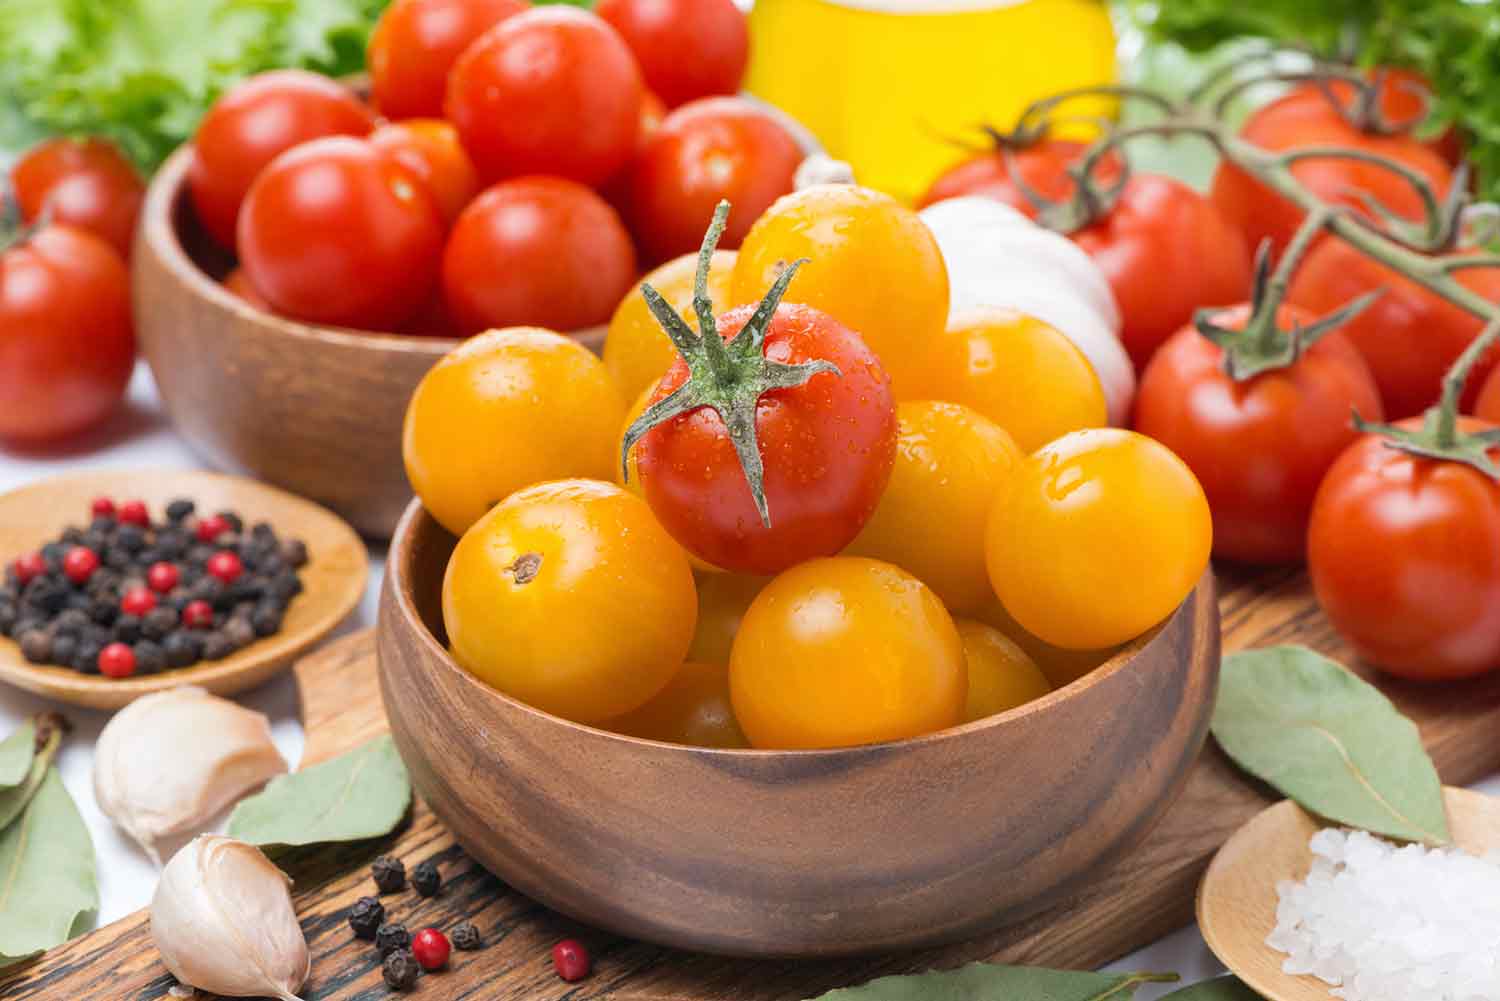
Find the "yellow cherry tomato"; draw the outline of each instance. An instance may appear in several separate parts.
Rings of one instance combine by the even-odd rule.
[[[698,614],[696,632],[688,655],[689,660],[728,664],[734,640],[744,616],[750,605],[768,583],[768,578],[719,572],[697,574]]]
[[[962,644],[951,618],[934,593],[914,577],[893,565],[856,556],[810,560],[778,575],[752,603],[735,638],[730,663],[730,683],[734,712],[753,747],[799,749],[840,747],[911,738],[961,723],[968,687]]]
[[[607,482],[567,480],[535,485],[513,494],[483,517],[460,540],[450,560],[443,586],[443,616],[455,657],[462,666],[494,688],[545,711],[579,722],[595,723],[634,711],[664,689],[682,664],[695,631],[696,597],[691,571],[680,549],[668,538],[643,500]]]
[[[1051,684],[1035,662],[1015,643],[998,630],[982,623],[969,620],[955,620],[965,655],[969,683],[964,722],[971,722],[1004,712],[1052,692]]]
[[[984,540],[990,507],[999,486],[1024,457],[1008,434],[991,420],[960,404],[932,401],[914,401],[899,404],[897,454],[890,481],[871,519],[845,552],[891,562],[916,576],[935,591],[952,613],[969,614],[983,607],[993,596],[984,559]]]
[[[610,322],[603,349],[603,362],[626,399],[632,399],[646,387],[654,387],[677,357],[677,352],[659,323],[651,313],[641,292],[641,285],[649,283],[695,331],[698,327],[693,301],[697,254],[688,254],[661,265],[638,282],[619,304]],[[737,257],[735,251],[716,251],[713,257],[708,280],[708,290],[717,314],[726,310],[730,299],[731,281]]]
[[[754,225],[741,246],[734,274],[732,300],[735,306],[758,302],[782,271],[794,260],[809,259],[791,283],[785,301],[816,307],[858,333],[881,360],[898,394],[912,382],[920,359],[945,327],[950,303],[947,269],[935,238],[916,213],[886,195],[854,185],[820,185],[781,197]]]
[[[403,453],[408,479],[429,512],[454,535],[461,535],[493,506],[521,488],[538,482],[573,477],[611,479],[624,403],[600,360],[580,345],[563,335],[535,328],[510,328],[477,335],[448,354],[422,379],[409,402],[404,421]]]
[[[706,664],[689,661],[680,668],[674,678],[663,691],[635,711],[604,724],[604,728],[629,736],[691,746],[721,748],[745,748],[749,745],[734,716],[730,700],[727,668],[722,664]]]
[[[989,577],[1004,607],[1021,626],[1044,641],[1069,649],[1098,649],[1123,643],[1160,623],[1188,596],[1207,566],[1213,533],[1204,491],[1188,467],[1164,445],[1137,433],[1116,428],[1071,432],[1037,451],[1010,477],[992,509],[986,540]]]
[[[997,630],[1023,650],[1039,667],[1053,688],[1061,688],[1090,673],[1104,663],[1115,653],[1117,648],[1112,646],[1097,650],[1070,650],[1047,643],[1023,629],[1005,609],[997,597],[992,597],[974,617],[979,621]]]
[[[1023,313],[1006,309],[988,309],[958,316],[932,344],[923,359],[912,393],[897,397],[939,399],[962,403],[990,418],[1011,434],[1018,446],[1027,454],[1071,430],[1107,426],[1107,402],[1099,378],[1085,355],[1061,331]]]

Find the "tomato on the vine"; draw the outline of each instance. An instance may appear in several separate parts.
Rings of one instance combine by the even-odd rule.
[[[1159,345],[1190,320],[1197,308],[1230,305],[1244,300],[1250,290],[1251,260],[1239,235],[1225,215],[1199,193],[1183,183],[1167,177],[1142,174],[1130,179],[1116,204],[1105,216],[1072,236],[1104,270],[1124,318],[1121,338],[1139,372]]]
[[[937,596],[915,577],[887,563],[855,556],[810,560],[779,575],[750,605],[735,641],[730,662],[730,686],[735,714],[752,745],[758,748],[801,749],[840,747],[911,738],[962,723],[968,691],[967,671],[960,634]]]
[[[1255,112],[1241,129],[1241,139],[1271,152],[1285,152],[1299,147],[1340,146],[1397,161],[1424,177],[1440,199],[1447,193],[1452,173],[1442,158],[1418,140],[1406,135],[1386,136],[1370,134],[1349,123],[1319,89],[1297,89]],[[1346,158],[1323,157],[1302,160],[1290,168],[1299,183],[1326,204],[1366,213],[1362,193],[1396,214],[1415,221],[1424,218],[1424,202],[1411,184],[1397,173],[1373,163]],[[1289,244],[1304,215],[1300,208],[1226,160],[1220,164],[1214,177],[1211,198],[1231,224],[1242,234],[1248,252],[1254,252],[1264,240],[1270,239],[1273,253],[1279,256]]]
[[[1287,299],[1314,312],[1326,312],[1358,296],[1379,290],[1380,297],[1340,329],[1366,360],[1379,387],[1386,417],[1393,420],[1420,414],[1439,398],[1443,374],[1480,332],[1482,324],[1477,318],[1340,239],[1323,239],[1297,268]],[[1500,268],[1458,270],[1453,277],[1489,301],[1500,301]],[[1471,400],[1497,357],[1493,351],[1473,370]]]
[[[648,274],[621,299],[610,321],[602,352],[604,362],[626,398],[632,398],[658,382],[678,357],[670,339],[652,314],[641,291],[642,284],[650,284],[678,313],[689,326],[696,330],[697,320],[693,309],[694,279],[698,261],[696,253],[684,255],[660,266]],[[708,292],[716,315],[728,309],[733,273],[737,256],[734,251],[715,251],[708,278]]]
[[[55,138],[40,143],[25,154],[11,170],[11,180],[24,222],[36,221],[46,209],[51,222],[72,225],[104,238],[127,260],[130,256],[137,217],[144,197],[144,183],[137,172],[115,145],[100,139]]]
[[[312,139],[340,135],[364,137],[375,128],[375,116],[348,88],[326,77],[301,70],[277,70],[251,77],[228,91],[212,105],[195,135],[187,182],[198,220],[215,240],[227,248],[235,248],[237,220],[243,200],[261,171],[280,154]]]
[[[1328,468],[1358,435],[1351,422],[1352,411],[1372,420],[1381,420],[1382,408],[1375,384],[1363,359],[1339,330],[1324,335],[1289,364],[1238,382],[1224,371],[1225,351],[1189,324],[1165,343],[1145,370],[1136,403],[1135,429],[1172,449],[1192,469],[1207,496],[1212,513],[1214,555],[1255,564],[1295,563],[1303,558],[1313,498]],[[1276,320],[1281,329],[1311,326],[1316,317],[1296,307],[1282,306]],[[1213,317],[1217,326],[1242,331],[1250,317],[1249,306],[1240,306]]]
[[[60,438],[84,431],[108,417],[120,403],[134,366],[134,345],[127,269],[113,246],[91,233],[73,226],[52,224],[18,237],[0,234],[0,401],[0,441],[27,444]]]
[[[618,31],[636,57],[648,87],[672,108],[701,97],[737,93],[748,61],[749,35],[745,15],[732,0],[600,0],[594,10]]]
[[[1034,453],[1013,473],[993,504],[986,540],[989,577],[1002,604],[1019,625],[1044,641],[1068,649],[1094,649],[1117,645],[1138,636],[1167,618],[1190,593],[1208,565],[1212,539],[1210,510],[1202,489],[1188,466],[1165,446],[1139,433],[1116,429],[1091,429],[1067,434]]]
[[[445,109],[485,181],[534,174],[553,175],[596,186],[614,177],[635,152],[641,120],[643,85],[635,59],[619,35],[599,17],[570,7],[537,8],[509,18],[487,32],[463,53],[449,74]]]
[[[769,113],[738,97],[699,100],[671,112],[636,156],[630,168],[627,201],[633,229],[647,258],[658,261],[696,250],[706,224],[720,200],[729,200],[734,207],[722,245],[737,249],[753,224],[778,198],[790,192],[803,154],[795,139]]]
[[[1361,657],[1388,672],[1410,680],[1431,681],[1472,677],[1500,667],[1500,483],[1492,476],[1462,462],[1433,459],[1399,450],[1382,435],[1368,434],[1356,441],[1330,469],[1316,497],[1309,531],[1308,568],[1317,598],[1337,630],[1346,637]],[[1457,426],[1460,433],[1495,432],[1496,424],[1462,417]],[[1420,419],[1397,422],[1397,427],[1412,433],[1423,425]],[[1500,446],[1487,451],[1491,461],[1500,460]]]
[[[381,126],[369,138],[371,145],[399,161],[422,181],[433,198],[447,223],[451,225],[480,189],[476,169],[464,150],[452,125],[439,119],[410,119],[403,122]]]
[[[426,303],[436,283],[443,238],[442,220],[434,200],[420,180],[401,163],[362,140],[337,136],[308,142],[280,156],[259,175],[246,198],[237,229],[243,267],[253,287],[281,313],[304,321],[394,332]]]
[[[524,177],[496,184],[470,203],[454,225],[442,256],[442,280],[451,314],[461,330],[471,334],[488,328],[532,324],[568,332],[605,323],[637,277],[635,254],[629,235],[617,213],[595,191],[559,177]]]
[[[448,76],[455,62],[472,43],[502,20],[530,9],[529,0],[395,0],[381,15],[370,36],[366,61],[370,75],[371,95],[375,107],[389,119],[441,117]]]
[[[1047,202],[1064,202],[1075,194],[1076,184],[1067,169],[1076,164],[1091,144],[1084,142],[1047,136],[1029,144],[1012,149],[1000,148],[964,161],[941,175],[918,201],[917,208],[925,208],[944,199],[978,194],[1004,203],[1035,219],[1039,210],[1027,191]],[[1118,181],[1121,160],[1116,152],[1107,153],[1092,175],[1097,184],[1108,186]]]

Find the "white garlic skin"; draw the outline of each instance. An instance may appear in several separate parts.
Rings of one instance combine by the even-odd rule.
[[[180,850],[164,868],[150,908],[151,934],[166,967],[179,982],[209,993],[233,997],[269,997],[287,1001],[300,1001],[296,994],[310,975],[310,956],[289,895],[290,879],[254,846],[219,835],[202,835]]]
[[[160,865],[162,856],[187,837],[201,831],[228,807],[288,769],[272,741],[267,717],[194,686],[185,686],[139,698],[112,717],[101,733],[97,746],[93,775],[96,797],[101,809]]]

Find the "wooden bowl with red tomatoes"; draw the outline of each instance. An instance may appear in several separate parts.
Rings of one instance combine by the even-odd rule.
[[[489,688],[455,661],[444,624],[443,583],[457,541],[416,501],[404,515],[392,542],[377,634],[380,682],[392,731],[418,791],[469,853],[514,888],[567,916],[637,939],[698,951],[750,957],[828,957],[923,946],[970,937],[1060,903],[1141,840],[1177,795],[1205,739],[1216,688],[1219,630],[1211,570],[1166,621],[1125,646],[1091,673],[1035,701],[992,717],[913,739],[825,750],[739,750],[661,743],[568,721]]]

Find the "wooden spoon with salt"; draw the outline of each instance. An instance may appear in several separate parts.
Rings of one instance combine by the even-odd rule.
[[[1332,989],[1314,976],[1292,976],[1281,971],[1285,956],[1265,943],[1276,924],[1278,881],[1305,879],[1314,859],[1308,843],[1315,833],[1329,824],[1314,818],[1288,799],[1265,810],[1242,827],[1218,852],[1199,887],[1196,912],[1202,933],[1210,949],[1238,978],[1268,1001],[1333,1001]],[[1454,845],[1476,856],[1500,849],[1500,799],[1461,789],[1444,788],[1445,804]]]

